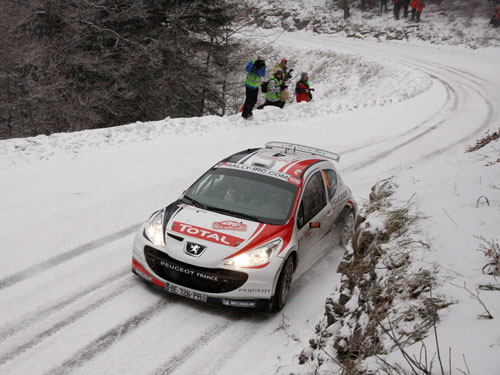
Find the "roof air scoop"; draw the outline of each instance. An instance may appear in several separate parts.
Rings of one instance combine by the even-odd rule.
[[[270,169],[274,166],[275,162],[275,160],[271,159],[267,159],[260,158],[256,159],[252,162],[252,166],[262,167],[265,168]]]

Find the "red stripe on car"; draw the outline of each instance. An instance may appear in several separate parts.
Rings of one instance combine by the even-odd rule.
[[[150,281],[154,284],[159,286],[163,288],[165,288],[165,283],[162,282],[153,277],[149,272],[145,270],[135,258],[132,259],[132,266],[134,271],[142,273],[145,276],[151,279]]]
[[[288,170],[286,173],[293,176],[300,177],[305,169],[309,166],[317,162],[321,161],[321,159],[311,159],[307,160],[304,160],[298,163]]]
[[[284,165],[279,171],[280,172],[285,172],[286,169],[290,166],[297,162],[300,159],[293,159],[292,161]]]
[[[282,226],[270,225],[266,225],[264,229],[251,241],[241,249],[233,254],[232,254],[227,257],[223,259],[226,260],[241,254],[247,251],[258,247],[273,239],[283,237],[284,232],[288,230],[288,224]]]
[[[260,269],[265,267],[271,262],[267,262],[267,263],[257,266],[241,267],[237,267],[242,269],[244,268],[249,269]]]

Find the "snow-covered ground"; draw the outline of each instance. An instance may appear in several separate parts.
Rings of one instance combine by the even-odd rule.
[[[417,23],[411,20],[411,7],[408,15],[405,19],[403,9],[400,13],[400,20],[394,18],[392,1],[388,1],[387,11],[382,11],[378,8],[360,10],[358,1],[351,1],[350,16],[346,21],[343,17],[343,11],[339,6],[339,1],[319,0],[289,0],[285,2],[278,3],[272,0],[267,3],[254,0],[246,0],[252,3],[259,11],[256,22],[260,26],[267,29],[282,30],[292,32],[300,30],[322,34],[333,34],[344,37],[379,41],[393,40],[403,43],[429,43],[441,45],[464,45],[470,48],[500,47],[500,31],[488,25],[493,11],[493,4],[478,6],[477,2],[471,2],[471,6],[463,2],[460,6],[456,6],[450,1],[442,1],[440,5],[428,3],[421,15],[421,21]]]
[[[464,354],[472,374],[497,374],[500,367],[500,292],[481,292],[481,298],[495,318],[481,321],[476,317],[483,312],[481,305],[453,283],[474,289],[483,282],[497,283],[480,272],[485,260],[476,237],[497,238],[500,219],[499,163],[485,168],[484,164],[499,157],[498,142],[470,155],[463,151],[487,131],[496,131],[499,125],[500,91],[500,49],[475,50],[419,44],[375,42],[296,32],[282,35],[276,45],[293,56],[296,71],[309,70],[311,83],[316,89],[314,102],[255,111],[255,121],[244,121],[237,115],[219,118],[168,119],[154,123],[139,123],[115,128],[0,142],[0,373],[11,374],[111,373],[200,374],[271,374],[281,367],[293,365],[324,312],[324,300],[340,282],[335,271],[343,250],[337,247],[294,284],[291,299],[280,315],[208,306],[156,292],[130,273],[132,239],[138,224],[154,210],[174,200],[199,175],[226,155],[273,140],[289,141],[329,149],[343,155],[338,168],[359,201],[366,199],[373,183],[393,175],[399,184],[398,197],[402,202],[411,198],[425,217],[430,250],[421,264],[439,263],[443,270],[442,287],[438,290],[457,303],[444,310],[439,328],[441,346],[453,348],[453,363],[461,363]],[[480,196],[487,196],[490,204],[475,204]],[[313,70],[321,60],[330,68]]]

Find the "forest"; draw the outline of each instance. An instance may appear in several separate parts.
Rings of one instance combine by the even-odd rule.
[[[228,94],[227,71],[232,69],[231,55],[239,46],[229,38],[232,31],[231,26],[239,11],[237,7],[222,0],[187,1],[129,0],[49,0],[23,1],[5,0],[0,3],[0,12],[3,16],[0,26],[0,53],[3,61],[0,67],[0,139],[115,126],[137,121],[159,120],[168,117],[189,117],[207,114],[223,115],[226,110],[225,98]]]

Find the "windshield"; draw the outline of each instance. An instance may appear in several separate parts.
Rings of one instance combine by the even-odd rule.
[[[195,206],[237,217],[274,225],[284,225],[290,216],[296,194],[298,189],[297,185],[271,177],[245,171],[222,168],[212,168],[187,190],[184,196],[184,201]]]

